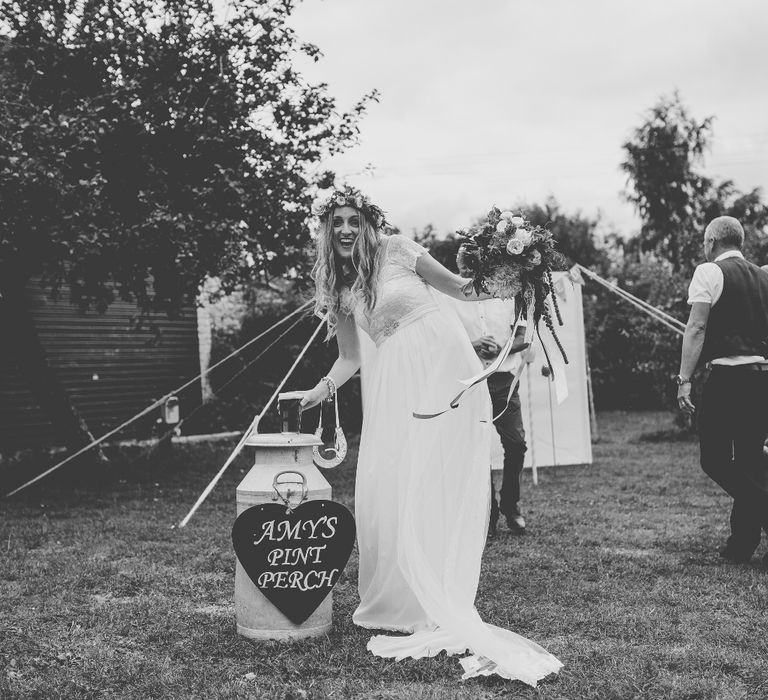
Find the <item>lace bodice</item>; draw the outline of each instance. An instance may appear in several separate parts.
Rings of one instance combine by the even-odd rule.
[[[416,262],[421,255],[427,252],[425,248],[404,236],[398,234],[383,238],[379,271],[376,285],[377,299],[374,309],[370,312],[366,311],[364,303],[356,300],[352,305],[356,322],[372,339],[378,345],[398,330],[427,313],[437,309],[428,285],[415,271]]]

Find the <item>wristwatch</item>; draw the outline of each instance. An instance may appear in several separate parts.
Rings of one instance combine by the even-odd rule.
[[[689,378],[685,378],[681,375],[677,374],[675,378],[675,381],[678,386],[681,386],[685,384],[689,384],[690,383],[690,379]]]

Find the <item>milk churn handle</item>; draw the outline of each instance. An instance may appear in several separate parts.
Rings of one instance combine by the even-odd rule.
[[[279,490],[279,485],[296,484],[301,484],[302,490],[302,495],[297,507],[308,498],[308,489],[305,475],[303,473],[291,470],[285,470],[276,474],[273,480],[273,486],[276,496],[273,496],[273,500],[280,499],[285,505],[289,514],[294,508],[290,502],[291,490],[287,489],[286,497],[282,495]],[[288,474],[298,476],[300,480],[292,481],[278,481],[279,477]]]

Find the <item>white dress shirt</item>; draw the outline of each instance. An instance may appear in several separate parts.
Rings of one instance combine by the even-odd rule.
[[[732,250],[717,256],[713,262],[706,262],[697,266],[690,284],[688,294],[688,305],[698,302],[708,303],[713,307],[721,296],[724,284],[724,278],[721,268],[715,262],[734,257],[745,258],[739,250]],[[732,366],[744,364],[764,363],[766,359],[761,356],[730,356],[726,357],[713,359],[710,364]]]
[[[506,344],[510,337],[515,318],[515,305],[513,300],[489,299],[477,302],[469,302],[457,301],[454,306],[472,342],[483,336],[491,336],[501,348]],[[522,353],[516,353],[507,357],[498,371],[503,372],[516,372],[522,363]],[[494,358],[487,359],[480,357],[485,368],[493,362]],[[524,318],[521,325],[525,325]]]

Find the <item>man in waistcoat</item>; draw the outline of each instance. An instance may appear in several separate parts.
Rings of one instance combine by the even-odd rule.
[[[707,475],[733,498],[730,522],[731,533],[719,554],[723,559],[736,563],[749,562],[760,543],[762,528],[768,532],[768,466],[763,456],[763,445],[768,435],[768,279],[768,272],[745,260],[741,250],[744,240],[744,232],[739,222],[731,217],[723,216],[715,219],[707,226],[704,236],[704,251],[707,262],[696,267],[689,289],[690,314],[683,339],[678,387],[679,407],[690,414],[695,410],[690,398],[691,376],[699,363],[709,363],[712,369],[703,389],[698,415],[701,466]],[[768,554],[762,564],[768,565]]]

